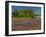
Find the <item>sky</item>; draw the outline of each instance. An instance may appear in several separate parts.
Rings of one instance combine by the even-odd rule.
[[[37,7],[27,6],[12,6],[12,12],[16,11],[16,9],[19,10],[26,10],[30,9],[31,10],[32,9],[35,13],[36,14],[40,15],[41,13],[41,7]]]

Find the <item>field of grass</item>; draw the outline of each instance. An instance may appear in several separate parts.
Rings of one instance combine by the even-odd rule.
[[[12,12],[12,31],[16,31],[23,30],[40,30],[41,28],[41,16],[36,14],[35,14],[33,10],[17,10],[14,12]]]
[[[12,31],[16,31],[23,30],[40,30],[41,28],[41,19],[39,15],[39,18],[18,18],[12,17]]]

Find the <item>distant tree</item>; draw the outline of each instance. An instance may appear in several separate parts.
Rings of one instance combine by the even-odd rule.
[[[33,10],[15,10],[17,11],[13,12],[13,15],[16,17],[29,17],[34,18],[35,14],[36,15]]]

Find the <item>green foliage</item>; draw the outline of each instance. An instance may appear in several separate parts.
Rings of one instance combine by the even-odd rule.
[[[34,18],[35,14],[33,10],[17,10],[14,12],[12,12],[12,15],[16,17],[29,17]]]

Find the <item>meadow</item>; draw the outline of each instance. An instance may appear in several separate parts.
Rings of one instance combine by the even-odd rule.
[[[17,29],[17,31],[22,30],[37,30],[41,29],[41,15],[39,15],[35,14],[33,10],[17,10],[13,12],[12,13],[12,31],[16,31]]]

